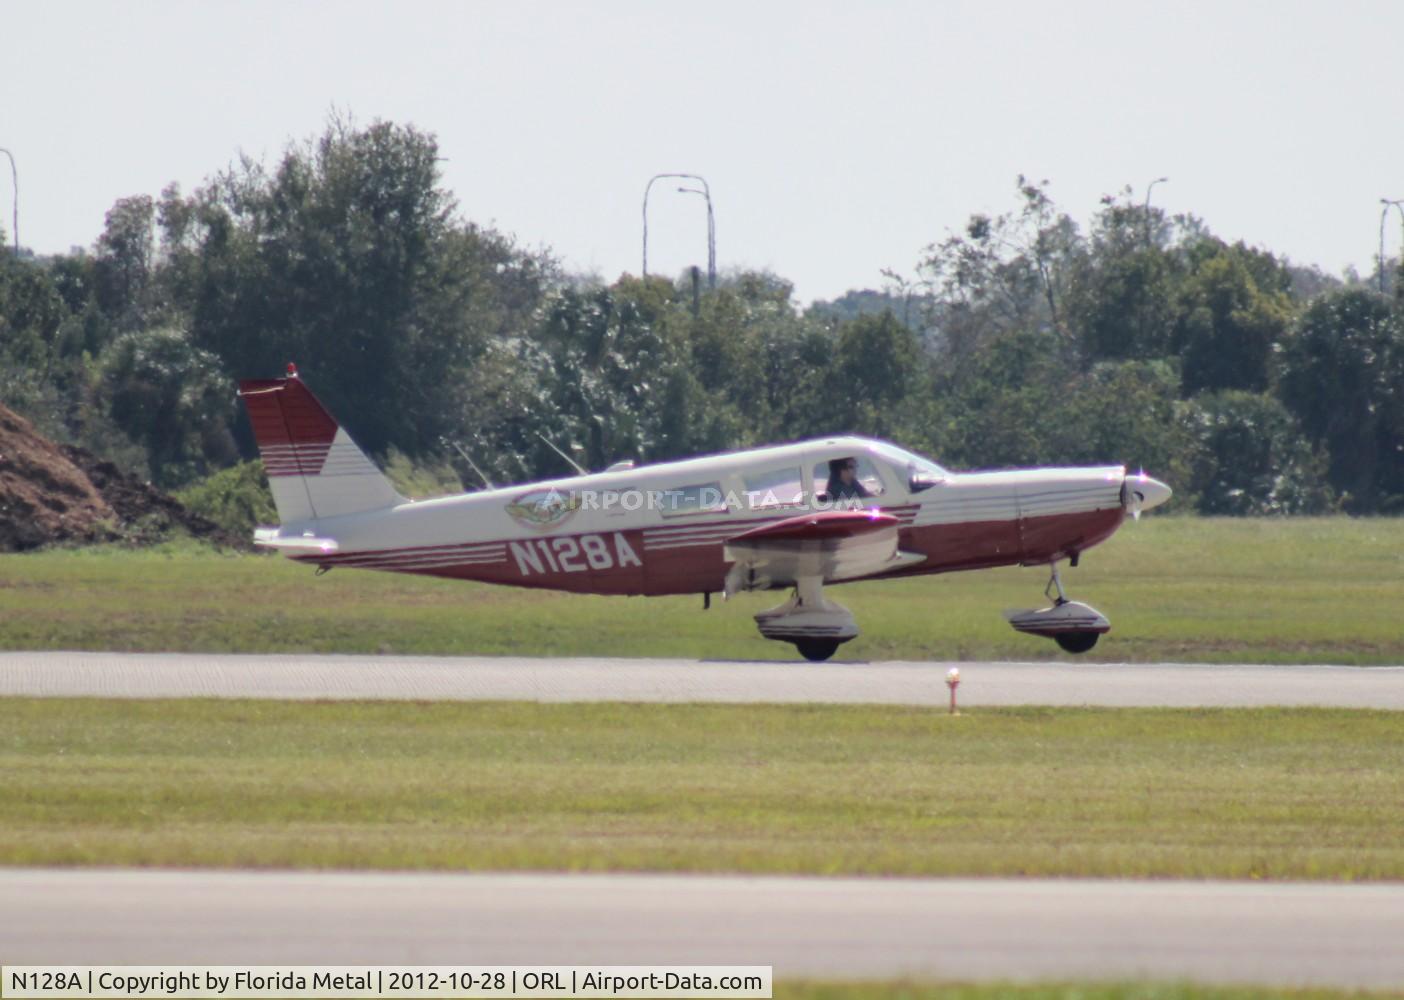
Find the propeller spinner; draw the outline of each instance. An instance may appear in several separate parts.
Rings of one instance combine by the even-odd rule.
[[[1168,485],[1146,474],[1143,469],[1137,473],[1125,476],[1122,488],[1122,504],[1131,513],[1133,518],[1138,520],[1142,511],[1154,508],[1166,502],[1172,495],[1173,491]]]

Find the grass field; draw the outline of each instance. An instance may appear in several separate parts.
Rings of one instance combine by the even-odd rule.
[[[918,709],[822,706],[574,705],[48,700],[1,699],[0,721],[0,863],[380,868],[709,871],[939,875],[1014,875],[1365,880],[1404,879],[1404,725],[1396,713],[1327,710],[992,710],[956,717]]]
[[[779,600],[776,594],[748,594],[703,614],[700,598],[609,598],[549,593],[385,574],[339,570],[317,579],[310,569],[270,556],[223,554],[190,546],[153,551],[94,549],[0,556],[0,648],[656,656],[793,659],[792,647],[760,639],[750,615]],[[1071,593],[1106,612],[1114,630],[1089,657],[1102,659],[1275,662],[1404,663],[1404,520],[1297,519],[1255,520],[1146,517],[1085,556],[1081,568],[1064,572]],[[856,613],[864,635],[841,650],[842,657],[861,659],[1053,658],[1063,656],[1051,642],[1012,633],[999,613],[1007,607],[1040,607],[1047,571],[1031,567],[832,587],[831,593]]]

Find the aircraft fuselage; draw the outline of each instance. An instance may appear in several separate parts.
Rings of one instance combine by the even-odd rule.
[[[951,473],[884,443],[856,437],[840,437],[400,504],[389,508],[317,520],[314,533],[336,538],[336,552],[294,552],[289,557],[320,566],[372,569],[586,593],[654,595],[721,592],[728,569],[723,543],[749,529],[834,505],[879,510],[898,519],[898,549],[913,558],[879,576],[918,575],[1010,565],[1046,564],[1072,557],[1112,536],[1126,516],[1121,466]],[[824,477],[832,462],[852,457],[862,466],[863,497],[827,498]],[[281,536],[297,535],[300,526],[284,524]]]

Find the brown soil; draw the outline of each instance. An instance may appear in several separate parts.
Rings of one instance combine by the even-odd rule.
[[[149,544],[182,533],[228,546],[245,547],[244,543],[204,518],[192,514],[172,498],[80,448],[58,445],[37,433],[27,420],[0,404],[0,551],[21,551],[51,544],[114,541]]]

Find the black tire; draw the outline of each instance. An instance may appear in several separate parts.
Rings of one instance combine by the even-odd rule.
[[[1069,632],[1055,635],[1055,641],[1065,651],[1071,654],[1079,654],[1087,652],[1095,646],[1100,636],[1095,632]]]
[[[840,644],[839,640],[825,639],[796,639],[794,644],[801,655],[806,659],[812,662],[824,662],[833,656]]]

